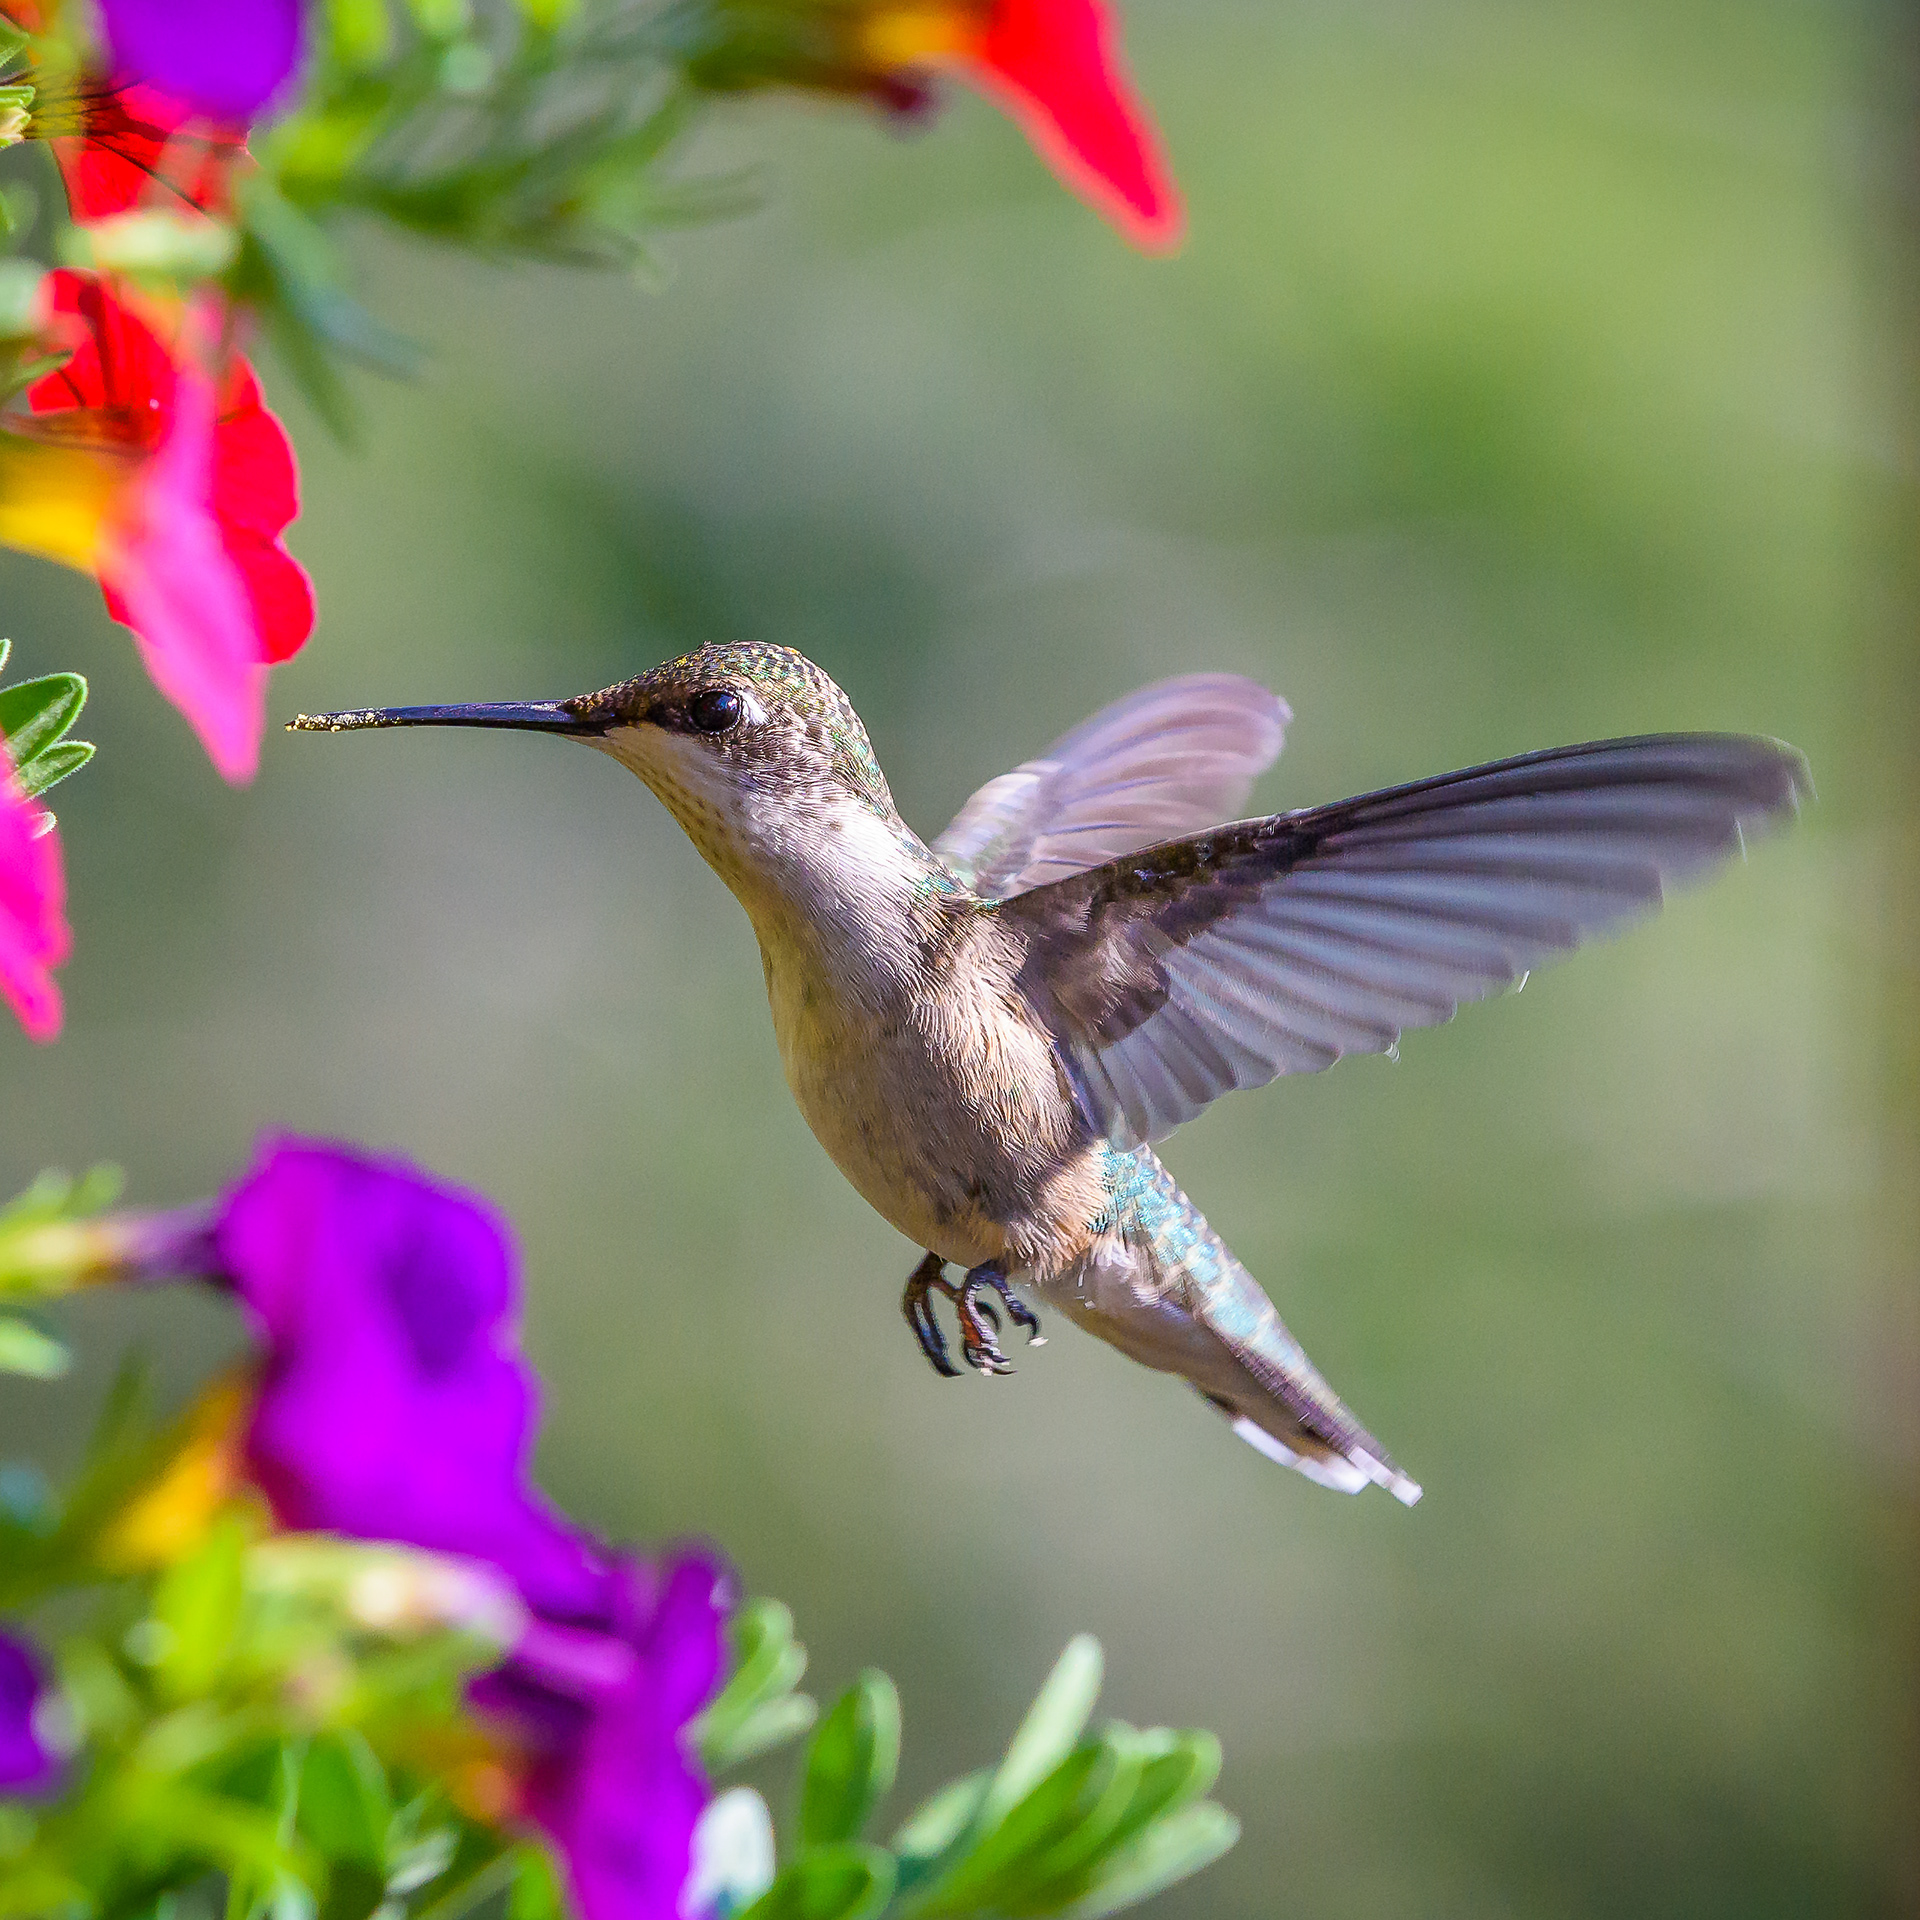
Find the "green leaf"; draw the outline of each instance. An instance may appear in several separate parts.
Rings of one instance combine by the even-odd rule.
[[[1128,1843],[1150,1824],[1203,1795],[1218,1777],[1222,1759],[1219,1739],[1209,1731],[1195,1730],[1172,1733],[1161,1728],[1136,1737],[1148,1748],[1129,1806],[1107,1842],[1112,1849]]]
[[[147,1782],[139,1797],[124,1796],[119,1803],[122,1837],[133,1851],[145,1850],[208,1862],[234,1877],[274,1884],[285,1878],[307,1879],[309,1871],[317,1874],[317,1864],[290,1849],[280,1840],[275,1813],[181,1783]]]
[[[8,1531],[0,1561],[0,1606],[23,1606],[51,1586],[98,1575],[92,1556],[98,1533],[116,1519],[130,1494],[152,1474],[164,1454],[165,1439],[154,1431],[145,1371],[137,1357],[129,1356],[119,1371],[103,1405],[77,1475],[68,1485],[64,1506],[52,1531],[41,1528],[31,1540]]]
[[[83,1218],[113,1203],[122,1189],[124,1178],[121,1168],[105,1163],[90,1169],[76,1181],[60,1169],[45,1169],[26,1190],[0,1208],[0,1230],[12,1230],[62,1219]]]
[[[95,755],[95,746],[90,742],[62,741],[43,750],[24,766],[16,769],[18,783],[27,798],[36,798],[86,764]]]
[[[813,1699],[806,1695],[791,1694],[771,1700],[758,1708],[722,1742],[701,1748],[711,1772],[724,1772],[774,1750],[805,1734],[815,1721],[818,1709]]]
[[[1095,1920],[1145,1900],[1212,1863],[1232,1847],[1241,1833],[1238,1819],[1212,1801],[1201,1801],[1156,1824],[1105,1864],[1090,1891],[1059,1911],[1061,1920]]]
[[[307,1751],[300,1784],[298,1820],[299,1829],[329,1861],[349,1861],[384,1875],[387,1833],[393,1811],[385,1774],[379,1758],[356,1731],[316,1737]]]
[[[1035,1864],[1073,1834],[1106,1797],[1115,1767],[1115,1756],[1102,1742],[1088,1742],[1070,1754],[995,1826],[971,1833],[943,1875],[916,1898],[913,1911],[928,1915],[1002,1911],[1017,1903],[1017,1897],[1044,1879]]]
[[[88,694],[87,681],[77,673],[61,672],[32,679],[0,690],[0,734],[5,736],[8,751],[17,768],[60,740],[82,711]]]
[[[41,1379],[58,1379],[70,1369],[72,1357],[68,1348],[60,1341],[25,1320],[7,1316],[0,1318],[0,1372]]]
[[[806,1652],[794,1639],[790,1610],[776,1601],[752,1600],[740,1609],[731,1628],[735,1666],[726,1686],[695,1723],[694,1736],[709,1771],[717,1773],[806,1730],[815,1712],[812,1700],[792,1693],[806,1669]]]
[[[983,1800],[976,1823],[981,1830],[996,1824],[1071,1752],[1084,1729],[1098,1695],[1103,1675],[1103,1656],[1098,1640],[1084,1633],[1070,1641],[1015,1734]]]
[[[1130,1808],[1146,1764],[1137,1735],[1123,1728],[1099,1741],[1104,1764],[1092,1774],[1071,1819],[1061,1823],[1024,1851],[999,1903],[1009,1913],[1047,1913],[1082,1892],[1102,1861],[1118,1847],[1117,1836]],[[1016,1824],[1022,1810],[1017,1810],[1002,1829],[1003,1834]]]
[[[9,1864],[4,1881],[0,1881],[0,1915],[13,1920],[42,1920],[49,1914],[89,1912],[93,1905],[87,1890],[52,1863],[29,1861]]]
[[[566,1909],[558,1877],[550,1857],[543,1849],[529,1842],[513,1849],[514,1873],[507,1905],[507,1920],[566,1920]]]
[[[900,1877],[903,1888],[928,1878],[949,1851],[974,1822],[992,1777],[983,1769],[948,1784],[923,1803],[895,1833],[890,1846],[900,1860]]]
[[[816,1731],[806,1758],[799,1813],[800,1843],[805,1848],[859,1838],[878,1802],[891,1788],[898,1769],[901,1723],[898,1693],[887,1674],[868,1668],[838,1702]]]
[[[874,1920],[891,1898],[896,1871],[891,1855],[875,1847],[844,1843],[811,1850],[780,1874],[766,1893],[739,1916],[739,1920]]]
[[[249,1529],[243,1517],[230,1513],[214,1523],[202,1545],[168,1569],[153,1596],[152,1619],[163,1631],[155,1664],[156,1679],[164,1691],[176,1699],[191,1699],[206,1695],[232,1655],[245,1594],[244,1555]]]
[[[1106,1728],[1099,1741],[1113,1761],[1104,1786],[1064,1833],[1034,1845],[991,1889],[994,1904],[1009,1915],[1050,1914],[1082,1897],[1110,1871],[1112,1861],[1157,1821],[1200,1796],[1218,1775],[1219,1743],[1208,1733],[1143,1732],[1116,1724]],[[1003,1836],[1019,1823],[1033,1797],[1002,1826]]]

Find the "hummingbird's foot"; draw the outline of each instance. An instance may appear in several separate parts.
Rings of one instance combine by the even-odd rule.
[[[906,1284],[902,1299],[902,1310],[925,1356],[936,1372],[943,1377],[960,1377],[960,1369],[953,1365],[930,1298],[931,1293],[936,1290],[958,1305],[961,1289],[944,1278],[945,1261],[929,1251]]]
[[[999,1317],[994,1307],[980,1297],[987,1292],[996,1295],[1012,1320],[1028,1332],[1030,1344],[1043,1344],[1037,1316],[1012,1290],[1009,1282],[997,1263],[987,1263],[970,1271],[957,1296],[956,1309],[962,1336],[963,1358],[978,1371],[989,1376],[1008,1374],[1014,1370],[998,1344]]]

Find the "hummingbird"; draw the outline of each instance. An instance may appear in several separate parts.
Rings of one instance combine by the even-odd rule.
[[[936,1372],[958,1377],[933,1301],[951,1302],[965,1362],[987,1376],[1007,1371],[1000,1311],[1038,1343],[1041,1323],[1016,1286],[1148,1367],[1182,1376],[1259,1452],[1336,1491],[1382,1486],[1410,1506],[1422,1493],[1313,1366],[1263,1290],[1175,1183],[1153,1145],[1223,1094],[1395,1047],[1402,1031],[1446,1022],[1460,1005],[1524,983],[1530,969],[1656,909],[1667,886],[1696,878],[1796,809],[1809,785],[1803,758],[1775,740],[1704,732],[1619,739],[1541,751],[1308,809],[1236,820],[1256,778],[1280,753],[1290,709],[1255,681],[1219,673],[1170,678],[1119,700],[976,793],[930,845],[902,821],[861,719],[834,680],[800,653],[773,644],[710,644],[601,691],[558,701],[392,708],[297,717],[290,731],[446,726],[528,730],[578,741],[623,763],[657,795],[745,910],[758,940],[784,1074],[805,1120],[848,1180],[883,1217],[926,1252],[902,1295],[905,1317]]]

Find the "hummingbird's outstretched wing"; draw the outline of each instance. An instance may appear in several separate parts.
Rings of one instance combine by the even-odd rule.
[[[1251,820],[1164,844],[1022,895],[998,909],[1027,944],[1020,985],[1053,1028],[1091,1119],[1119,1146],[1154,1141],[1231,1089],[1261,1085],[1283,1073],[1320,1071],[1344,1054],[1387,1051],[1403,1029],[1445,1022],[1460,1002],[1494,994],[1539,964],[1656,908],[1667,885],[1697,876],[1796,806],[1809,786],[1802,756],[1779,742],[1733,735],[1673,735],[1595,743],[1537,753],[1314,809]]]
[[[933,844],[933,851],[981,896],[1001,900],[1084,870],[1145,846],[1230,819],[1241,810],[1256,778],[1279,754],[1290,713],[1284,701],[1252,681],[1232,675],[1192,675],[1152,684],[1108,706],[1054,742],[1041,756],[983,785]]]

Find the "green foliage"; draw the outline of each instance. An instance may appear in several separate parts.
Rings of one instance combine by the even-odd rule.
[[[893,1857],[878,1848],[843,1842],[811,1848],[781,1873],[764,1895],[746,1910],[742,1920],[874,1920],[886,1910],[896,1880]]]
[[[878,1802],[890,1791],[898,1768],[901,1726],[900,1703],[893,1683],[884,1673],[868,1668],[822,1721],[808,1747],[802,1781],[798,1821],[800,1842],[806,1848],[859,1839]]]
[[[652,12],[596,0],[577,6],[507,4],[507,0],[414,0],[399,14],[381,0],[330,0],[321,54],[298,109],[260,142],[259,153],[280,194],[311,213],[350,208],[377,213],[402,226],[492,255],[517,254],[590,265],[630,266],[643,258],[649,232],[738,210],[750,202],[740,181],[685,183],[664,179],[657,171],[690,125],[692,105],[676,59],[677,44]]]
[[[35,1887],[63,1889],[59,1904],[81,1915],[148,1913],[157,1894],[189,1893],[211,1873],[224,1880],[229,1915],[366,1915],[387,1904],[423,1904],[507,1860],[507,1839],[454,1809],[437,1777],[406,1757],[452,1735],[462,1722],[464,1679],[498,1661],[503,1647],[464,1620],[373,1626],[355,1602],[356,1582],[371,1574],[390,1579],[421,1563],[398,1549],[261,1537],[244,1510],[229,1510],[195,1548],[155,1575],[104,1580],[96,1563],[94,1620],[57,1644],[64,1703],[87,1753],[66,1796],[44,1809],[23,1803],[7,1808],[13,1874]]]
[[[897,1771],[900,1737],[899,1697],[886,1675],[868,1669],[821,1721],[801,1760],[794,1855],[740,1920],[965,1920],[970,1915],[1095,1917],[1136,1903],[1209,1865],[1237,1839],[1238,1822],[1205,1796],[1220,1769],[1219,1743],[1205,1731],[1137,1730],[1115,1721],[1088,1732],[1104,1664],[1098,1642],[1083,1634],[1069,1644],[997,1764],[950,1783],[912,1812],[885,1848],[865,1843],[861,1836]],[[785,1609],[760,1601],[743,1611],[734,1675],[716,1710],[738,1686],[742,1702],[771,1692],[766,1676],[803,1666]],[[713,1739],[711,1709],[702,1737]]]
[[[71,1355],[65,1345],[55,1336],[28,1320],[9,1315],[0,1317],[0,1372],[50,1380],[64,1375],[71,1367]]]
[[[118,1169],[99,1167],[76,1181],[59,1172],[44,1173],[22,1194],[0,1209],[0,1299],[29,1300],[62,1291],[82,1276],[88,1261],[87,1242],[78,1225],[112,1201],[119,1189]],[[12,1312],[0,1314],[0,1372],[42,1379],[58,1378],[68,1370],[70,1360],[63,1342],[35,1320]]]
[[[692,1731],[705,1765],[713,1772],[722,1773],[805,1732],[816,1716],[815,1702],[794,1691],[807,1668],[806,1650],[794,1640],[791,1611],[776,1601],[750,1600],[741,1609],[731,1626],[734,1667],[727,1683],[696,1724]]]
[[[57,1595],[69,1629],[55,1641],[61,1712],[78,1749],[63,1795],[49,1804],[0,1801],[0,1915],[57,1913],[72,1920],[212,1920],[214,1897],[228,1920],[448,1920],[503,1894],[509,1920],[569,1920],[571,1906],[552,1858],[464,1805],[453,1789],[463,1757],[492,1755],[487,1729],[469,1716],[467,1685],[516,1645],[528,1621],[520,1598],[485,1570],[396,1547],[274,1529],[252,1498],[207,1475],[246,1403],[223,1381],[171,1422],[155,1419],[139,1372],[125,1371],[109,1394],[79,1471],[60,1495],[27,1466],[0,1471],[0,1606],[39,1613]],[[1089,1725],[1102,1674],[1100,1647],[1084,1635],[1068,1646],[998,1762],[934,1793],[882,1847],[867,1832],[897,1778],[901,1745],[900,1698],[886,1674],[864,1670],[816,1726],[799,1759],[793,1846],[777,1872],[764,1807],[751,1793],[724,1796],[712,1844],[713,1920],[925,1920],[1109,1912],[1194,1871],[1232,1843],[1233,1820],[1202,1798],[1220,1763],[1210,1735]],[[798,1737],[815,1723],[815,1702],[797,1690],[808,1663],[787,1607],[762,1598],[742,1604],[731,1623],[729,1677],[685,1736],[716,1775]],[[118,1177],[99,1172],[79,1181],[49,1173],[0,1214],[0,1250],[80,1225]]]
[[[57,1643],[63,1707],[87,1756],[53,1804],[0,1803],[0,1845],[7,1863],[0,1916],[56,1909],[84,1920],[197,1914],[210,1887],[234,1920],[449,1920],[504,1892],[509,1920],[564,1920],[570,1909],[552,1858],[456,1807],[430,1757],[466,1740],[465,1681],[498,1661],[515,1628],[487,1617],[373,1622],[358,1594],[431,1568],[431,1557],[315,1536],[266,1534],[247,1508],[229,1508],[171,1565],[112,1578],[95,1555],[93,1619]],[[1099,1649],[1084,1637],[1071,1645],[999,1763],[935,1793],[884,1848],[859,1837],[892,1784],[899,1756],[900,1703],[886,1675],[865,1671],[823,1720],[801,1759],[798,1832],[791,1857],[734,1920],[936,1920],[937,1916],[1099,1915],[1133,1903],[1204,1866],[1233,1842],[1236,1823],[1203,1796],[1220,1760],[1210,1735],[1109,1726],[1086,1734]],[[726,1731],[761,1722],[769,1705],[798,1702],[790,1687],[804,1661],[785,1608],[760,1600],[740,1611],[732,1675],[698,1733],[741,1755],[761,1748]]]
[[[77,673],[61,672],[25,681],[0,690],[0,734],[20,788],[33,799],[86,763],[96,750],[91,744],[65,738],[84,706],[88,691],[85,679]],[[11,649],[11,642],[0,638],[0,671],[4,668]]]

